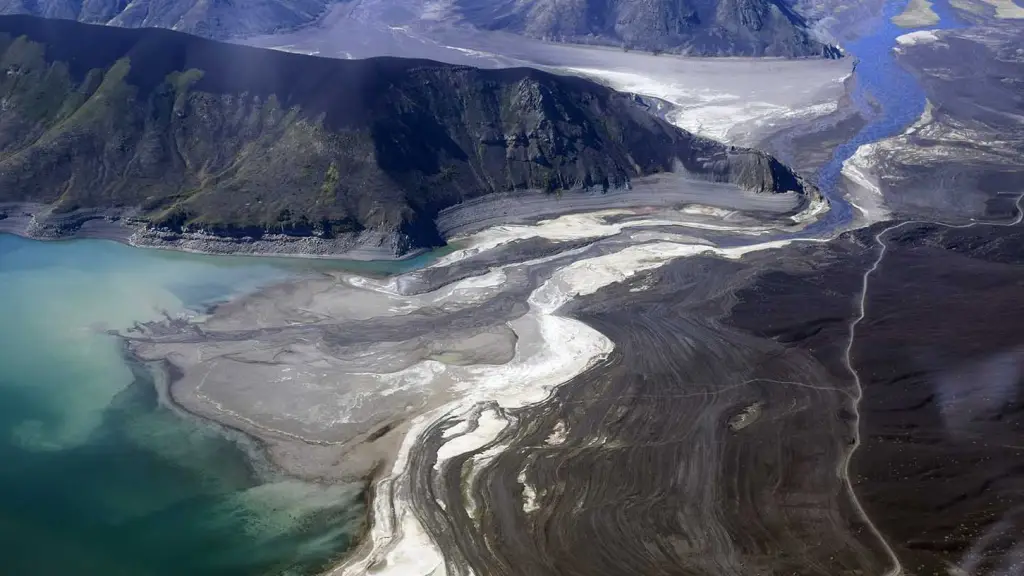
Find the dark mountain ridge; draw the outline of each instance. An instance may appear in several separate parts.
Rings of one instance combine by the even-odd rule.
[[[610,45],[642,50],[697,55],[811,57],[815,56],[838,57],[838,49],[815,38],[803,17],[785,0],[456,0],[444,20],[460,19],[478,28],[506,31],[552,41]],[[159,27],[215,39],[237,38],[274,33],[311,24],[331,8],[331,0],[107,0],[0,0],[0,14],[21,14],[132,28]],[[416,12],[423,9],[426,1],[395,4],[368,1],[367,14],[384,19],[391,8]],[[357,5],[362,0],[347,0],[350,4]]]
[[[312,22],[327,9],[328,0],[17,0],[0,0],[0,14],[19,14],[75,20],[82,22],[128,27],[160,27],[215,38],[224,38],[266,33],[297,27]]]
[[[621,46],[628,49],[710,56],[840,57],[839,49],[813,37],[804,18],[783,0],[456,0],[457,11],[467,20],[480,27],[517,33],[548,40]]]
[[[815,191],[785,166],[762,152],[730,147],[687,133],[649,114],[629,97],[581,78],[559,76],[532,69],[484,70],[409,59],[334,60],[226,44],[161,29],[124,29],[26,17],[0,17],[0,203],[32,202],[52,205],[58,214],[88,209],[131,208],[151,227],[229,235],[272,232],[333,237],[373,231],[392,240],[396,252],[442,242],[433,220],[440,210],[486,194],[518,190],[622,187],[645,175],[677,170],[707,180],[733,183],[758,192]]]

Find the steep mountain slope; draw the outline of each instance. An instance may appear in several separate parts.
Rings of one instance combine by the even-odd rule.
[[[638,176],[676,170],[709,180],[734,183],[759,192],[805,190],[803,181],[763,152],[733,148],[684,132],[647,113],[629,97],[580,78],[558,76],[531,69],[481,70],[426,61],[386,58],[353,61],[326,59],[220,43],[165,30],[132,30],[18,16],[0,17],[0,202],[52,203],[57,211],[118,207],[139,208],[143,219],[156,226],[231,235],[276,231],[330,236],[371,230],[398,234],[416,246],[440,242],[433,219],[438,211],[468,199],[506,190],[622,187]]]
[[[507,31],[550,40],[615,45],[631,48],[701,55],[810,56],[838,56],[838,50],[814,39],[808,31],[806,21],[781,0],[455,0],[462,18],[479,27]]]
[[[444,4],[445,20],[459,20],[484,29],[506,31],[554,41],[601,44],[651,51],[701,55],[810,57],[814,56],[838,57],[839,50],[814,38],[805,21],[786,0],[456,0]],[[328,0],[0,0],[0,14],[23,14],[127,27],[161,27],[217,39],[266,34],[311,23],[328,8]],[[418,4],[430,4],[432,12],[442,8],[430,0],[415,0],[410,4],[402,4],[401,10],[421,10]],[[373,5],[369,12],[389,11],[390,4]]]
[[[327,0],[62,0],[0,0],[0,14],[23,14],[129,27],[158,27],[176,30],[213,38],[222,38],[272,32],[276,30],[290,28],[311,22],[326,9]]]

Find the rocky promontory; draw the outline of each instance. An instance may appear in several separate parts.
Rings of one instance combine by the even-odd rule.
[[[604,191],[625,188],[644,176],[673,172],[698,180],[733,184],[756,193],[818,193],[787,167],[763,152],[729,146],[685,132],[654,116],[628,96],[587,80],[528,69],[485,70],[421,60],[386,58],[345,61],[225,44],[165,30],[112,28],[28,17],[0,17],[0,203],[45,205],[49,222],[98,210],[128,214],[139,243],[181,244],[221,238],[227,246],[258,240],[317,244],[313,252],[370,246],[396,255],[445,242],[434,221],[441,210],[490,194],[530,190],[555,195],[572,190]]]

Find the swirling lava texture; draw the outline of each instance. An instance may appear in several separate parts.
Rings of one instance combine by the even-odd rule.
[[[365,543],[335,574],[656,574],[786,572],[825,574],[884,573],[891,563],[886,548],[861,513],[845,477],[845,462],[856,440],[856,388],[841,363],[830,365],[808,352],[750,332],[729,319],[740,300],[736,293],[783,264],[806,268],[809,254],[837,260],[823,240],[793,240],[807,219],[693,205],[665,208],[608,210],[489,229],[463,240],[464,248],[426,269],[381,281],[344,274],[282,285],[222,306],[198,322],[166,322],[140,327],[129,343],[139,358],[173,364],[177,376],[170,393],[182,407],[259,436],[273,463],[307,479],[376,478],[371,526]]]
[[[1024,502],[999,488],[1023,462],[1019,445],[1020,323],[1001,316],[1020,281],[1016,261],[994,265],[1020,253],[1017,226],[958,228],[881,224],[830,240],[793,238],[805,219],[756,219],[741,212],[692,206],[578,214],[482,231],[430,267],[383,281],[343,274],[279,286],[218,308],[199,322],[166,322],[140,327],[129,345],[142,359],[167,361],[178,373],[170,394],[182,407],[258,436],[273,463],[308,480],[373,479],[372,517],[366,540],[331,575],[821,574],[833,575],[918,573],[918,567],[1011,565],[1019,543],[1012,534]],[[986,285],[987,277],[1000,286],[978,322],[1000,324],[998,354],[979,357],[976,329],[974,344],[956,339],[958,322],[936,327],[934,302],[951,314],[969,314],[959,294]],[[934,467],[951,454],[970,465],[981,487],[943,495]],[[949,336],[934,374],[924,372],[909,354],[921,339],[917,328]],[[905,287],[928,272],[926,287],[904,304]],[[981,437],[990,438],[983,460],[967,458]],[[974,379],[985,393],[963,396],[964,382]],[[871,412],[858,430],[861,398]],[[863,437],[871,450],[855,450]]]
[[[438,464],[434,455],[450,429],[439,425],[425,434],[410,467],[414,508],[447,556],[450,574],[824,574],[885,573],[889,557],[856,512],[840,466],[856,435],[853,385],[806,351],[740,330],[723,322],[737,302],[735,293],[759,278],[759,264],[769,260],[752,255],[738,262],[700,256],[679,260],[573,303],[570,313],[612,340],[615,349],[590,369],[556,390],[547,401],[503,414],[512,424],[492,443]],[[784,251],[824,251],[802,247]]]

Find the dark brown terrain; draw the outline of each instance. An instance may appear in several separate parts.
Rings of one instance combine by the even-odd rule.
[[[872,279],[864,321],[860,324],[853,358],[865,384],[861,412],[863,445],[854,462],[852,479],[868,513],[895,546],[910,573],[946,575],[955,565],[964,574],[1020,574],[1024,542],[1024,372],[1024,301],[1024,230],[981,225],[968,229],[953,229],[930,225],[909,225],[885,235],[888,250]]]
[[[446,488],[434,493],[445,505],[455,530],[429,524],[446,538],[442,542],[477,573],[502,574],[881,574],[889,567],[887,554],[859,513],[838,470],[855,439],[854,386],[840,359],[859,275],[852,263],[868,261],[870,249],[849,242],[832,246],[803,246],[732,262],[702,258],[684,259],[573,305],[572,314],[610,337],[617,347],[607,360],[562,387],[551,401],[512,414],[518,425],[506,448],[461,492],[457,465],[438,475],[426,460],[417,472]],[[476,521],[452,510],[464,510],[471,496],[477,503]],[[528,506],[524,485],[536,492]],[[804,266],[804,261],[818,262],[817,271]],[[550,439],[564,430],[564,439]]]

